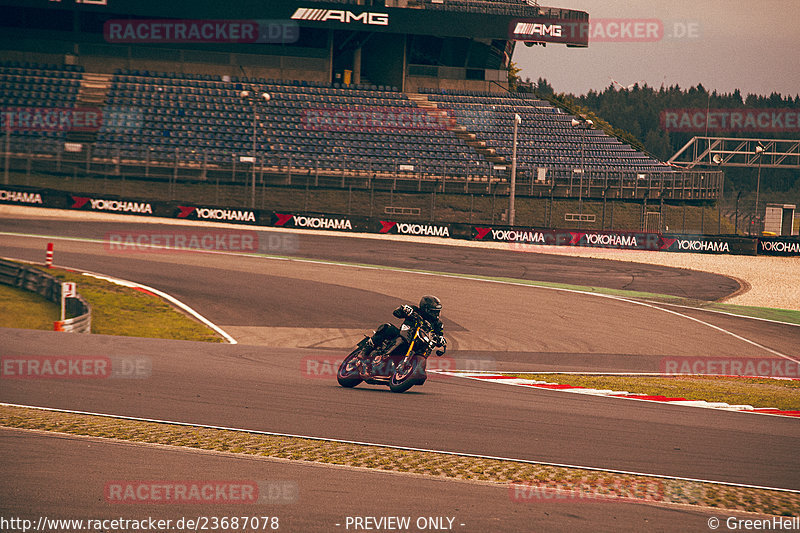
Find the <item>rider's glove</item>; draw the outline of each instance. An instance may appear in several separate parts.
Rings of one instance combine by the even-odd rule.
[[[408,317],[410,317],[413,313],[413,308],[409,305],[403,305],[402,308],[403,313]]]

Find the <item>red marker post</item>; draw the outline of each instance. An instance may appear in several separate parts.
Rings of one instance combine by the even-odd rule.
[[[47,268],[52,268],[53,258],[54,248],[53,243],[48,243],[47,245],[46,258],[46,264]]]

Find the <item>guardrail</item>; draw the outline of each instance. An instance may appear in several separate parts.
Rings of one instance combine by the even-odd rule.
[[[0,283],[14,287],[34,292],[53,302],[60,304],[61,298],[61,281],[54,277],[34,267],[0,259]],[[64,299],[66,314],[74,317],[59,323],[59,330],[67,332],[91,333],[91,307],[81,295]]]

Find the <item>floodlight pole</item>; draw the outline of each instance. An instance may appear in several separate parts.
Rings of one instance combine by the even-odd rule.
[[[580,126],[582,126],[581,143],[581,163],[579,185],[579,228],[582,228],[582,224],[583,220],[582,216],[583,204],[582,200],[583,186],[583,180],[585,172],[585,154],[586,130],[592,128],[594,124],[592,120],[586,119],[572,119],[571,124],[573,128]]]
[[[755,220],[758,221],[759,219],[759,203],[760,183],[762,163],[764,148],[759,142],[755,149],[755,153],[759,160],[758,170],[757,177],[757,189],[756,193],[754,210]],[[756,227],[756,234],[758,235],[760,229]]]
[[[265,101],[269,101],[272,96],[268,93],[264,92],[258,95],[256,94],[255,90],[251,91],[244,90],[239,94],[243,98],[250,98],[250,102],[253,110],[252,151],[252,165],[251,188],[251,198],[250,207],[255,209],[256,183],[257,142],[257,131],[258,109],[259,97],[263,98]]]
[[[512,162],[510,188],[509,205],[509,217],[508,222],[511,227],[515,224],[515,200],[516,178],[517,156],[517,148],[518,126],[521,122],[521,118],[519,114],[515,114],[514,119],[513,139],[512,156]]]

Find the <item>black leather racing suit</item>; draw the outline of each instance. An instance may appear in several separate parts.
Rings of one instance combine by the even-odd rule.
[[[425,329],[432,331],[434,335],[441,338],[443,334],[443,323],[436,317],[431,317],[421,311],[418,306],[410,305],[405,305],[399,307],[392,312],[395,317],[405,319],[401,329],[390,323],[382,324],[375,332],[371,338],[375,348],[388,339],[393,339],[400,336],[407,341],[411,340],[407,337],[413,330],[414,323],[411,319],[412,314],[415,313],[422,317],[426,324]],[[408,312],[409,307],[413,313]]]

